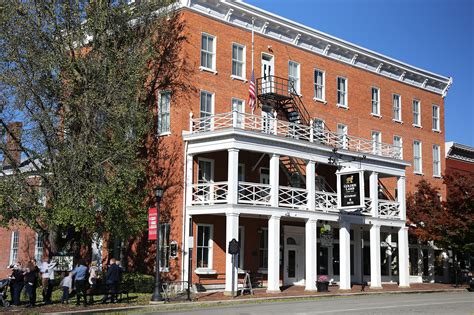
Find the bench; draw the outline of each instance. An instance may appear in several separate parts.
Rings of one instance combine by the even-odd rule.
[[[96,296],[102,296],[102,298],[105,294],[109,294],[112,293],[107,290],[107,285],[103,283],[98,283],[93,287],[91,287],[86,290],[86,299],[87,297],[91,298],[87,301],[94,302],[93,297]],[[117,300],[121,302],[124,298],[123,297],[125,294],[127,303],[128,303],[130,299],[129,294],[129,285],[126,283],[120,283],[118,286],[116,294],[117,296]]]

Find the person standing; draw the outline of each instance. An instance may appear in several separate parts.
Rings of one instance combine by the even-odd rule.
[[[24,286],[24,275],[25,271],[22,268],[22,266],[20,262],[19,262],[14,266],[13,271],[11,276],[12,298],[12,304],[16,306],[20,306],[20,302],[21,292]]]
[[[80,259],[77,266],[76,267],[73,271],[73,273],[75,277],[75,282],[74,282],[76,290],[76,305],[80,305],[80,301],[81,297],[83,298],[84,302],[84,306],[87,306],[86,293],[87,273],[88,269],[83,259]]]
[[[66,273],[60,284],[61,287],[63,292],[61,300],[61,303],[64,303],[69,304],[69,295],[72,288],[72,272],[69,272],[66,276]]]
[[[104,296],[102,300],[102,304],[104,304],[108,301],[109,297],[113,303],[115,303],[117,299],[117,291],[120,279],[120,275],[121,273],[120,268],[116,263],[116,261],[113,257],[110,261],[110,264],[107,270],[106,277],[107,292]]]
[[[29,262],[24,278],[25,284],[25,289],[29,299],[29,303],[28,303],[27,307],[34,307],[36,302],[36,291],[38,279],[38,268],[34,262],[34,260]]]
[[[92,261],[89,268],[89,278],[88,280],[91,291],[94,293],[97,284],[98,272],[97,262],[96,261]],[[89,304],[92,304],[93,302],[93,295],[91,295],[89,300]]]
[[[45,304],[51,304],[51,297],[54,285],[54,269],[57,263],[47,258],[44,258],[40,268],[40,271],[42,275],[42,290],[43,300]]]

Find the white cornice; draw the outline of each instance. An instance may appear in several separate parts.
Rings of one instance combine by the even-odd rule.
[[[452,78],[424,70],[335,37],[251,5],[241,1],[229,0],[180,0],[180,8],[184,7],[237,27],[251,30],[253,17],[255,21],[255,31],[263,35],[296,47],[369,71],[415,87],[435,93],[445,97],[449,88],[452,84]]]

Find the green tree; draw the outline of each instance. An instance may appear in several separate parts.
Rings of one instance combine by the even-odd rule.
[[[89,243],[93,233],[109,232],[118,237],[127,237],[142,232],[146,226],[147,191],[151,188],[150,178],[159,177],[159,172],[147,176],[149,150],[156,147],[156,99],[157,91],[166,89],[175,92],[189,88],[183,75],[187,66],[180,47],[185,40],[184,23],[174,9],[172,1],[146,1],[136,5],[128,5],[126,1],[31,1],[11,2],[0,7],[0,123],[4,130],[17,141],[23,159],[28,161],[31,168],[28,172],[19,170],[21,165],[12,163],[11,172],[1,171],[0,190],[0,223],[5,226],[18,220],[43,233],[52,250],[77,249],[79,242]],[[21,141],[9,126],[12,121],[22,121],[23,132]],[[3,143],[0,148],[3,154],[8,157],[9,152]]]

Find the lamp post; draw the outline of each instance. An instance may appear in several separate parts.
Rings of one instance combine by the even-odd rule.
[[[155,189],[155,194],[157,210],[157,225],[156,248],[156,268],[155,285],[154,292],[152,296],[151,301],[162,301],[163,299],[161,295],[160,289],[161,285],[160,272],[160,264],[161,254],[159,246],[160,244],[160,202],[163,195],[163,188],[158,185]]]

